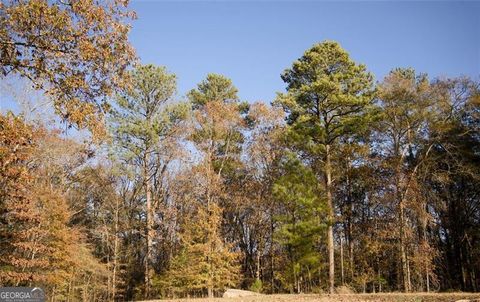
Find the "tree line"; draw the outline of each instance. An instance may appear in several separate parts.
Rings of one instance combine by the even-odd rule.
[[[27,119],[27,114],[1,113],[0,120],[0,285],[4,286],[42,286],[51,301],[117,301],[163,297],[211,297],[220,295],[226,288],[235,287],[266,293],[316,293],[352,290],[359,292],[479,290],[480,286],[480,82],[466,77],[433,79],[410,68],[396,68],[377,83],[365,65],[356,63],[338,43],[329,40],[314,45],[281,74],[286,89],[271,103],[242,101],[233,82],[223,75],[210,74],[182,99],[177,98],[176,76],[161,66],[127,63],[135,57],[125,38],[129,28],[121,21],[130,16],[118,0],[106,5],[76,2],[13,1],[10,6],[2,4],[0,39],[2,77],[14,72],[30,80],[52,98],[57,114],[70,125],[90,129],[95,139],[84,142],[68,137],[40,120]],[[29,24],[22,21],[30,9],[32,21],[38,19],[34,12],[43,11],[43,23]],[[37,39],[40,31],[58,32],[47,45]],[[70,23],[68,17],[85,22]],[[75,63],[79,55],[83,64]],[[63,27],[54,20],[66,22]],[[113,30],[117,35],[104,34]]]

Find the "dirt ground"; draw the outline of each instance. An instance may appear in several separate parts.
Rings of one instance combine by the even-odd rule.
[[[197,302],[298,302],[382,302],[453,302],[457,301],[468,302],[480,302],[480,293],[475,294],[467,293],[413,293],[409,294],[399,293],[382,293],[378,294],[343,294],[329,295],[325,294],[319,295],[315,295],[311,294],[307,295],[266,295],[232,298],[218,298],[210,299],[206,298],[190,299],[158,300],[150,300],[147,302],[184,302],[188,301]]]

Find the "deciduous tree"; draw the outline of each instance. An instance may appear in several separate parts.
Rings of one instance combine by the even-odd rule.
[[[120,88],[125,86],[127,78],[125,71],[134,58],[134,51],[128,40],[129,22],[135,15],[127,9],[127,1],[117,0],[99,1],[83,1],[71,0],[63,1],[31,0],[27,1],[11,0],[0,2],[0,78],[15,73],[31,80],[36,89],[41,89],[51,96],[56,112],[65,120],[81,128],[88,127],[96,136],[103,133],[103,114],[108,108],[107,98]]]

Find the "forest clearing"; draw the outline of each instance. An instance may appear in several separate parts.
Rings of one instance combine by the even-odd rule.
[[[295,302],[354,302],[371,301],[418,302],[479,300],[480,283],[480,1],[208,1],[48,0],[0,0],[0,302],[8,295],[44,295],[49,302],[189,301],[164,299],[199,297],[193,301]],[[253,296],[217,298],[226,292],[232,297],[248,291]]]

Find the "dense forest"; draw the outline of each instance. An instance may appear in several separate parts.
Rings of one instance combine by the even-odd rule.
[[[51,104],[62,123],[51,124],[27,111],[0,113],[0,286],[42,286],[51,301],[120,301],[145,298],[218,296],[227,288],[241,288],[264,293],[323,293],[345,288],[358,292],[480,290],[480,81],[468,78],[434,78],[410,68],[395,68],[384,78],[375,81],[367,66],[355,62],[339,44],[329,40],[311,46],[281,73],[285,88],[272,103],[241,100],[231,79],[212,72],[183,98],[177,95],[177,77],[165,67],[141,64],[128,40],[129,21],[135,17],[123,1],[53,1],[31,0],[0,3],[0,78],[18,75],[51,100]],[[61,124],[92,133],[87,140],[63,132]]]

